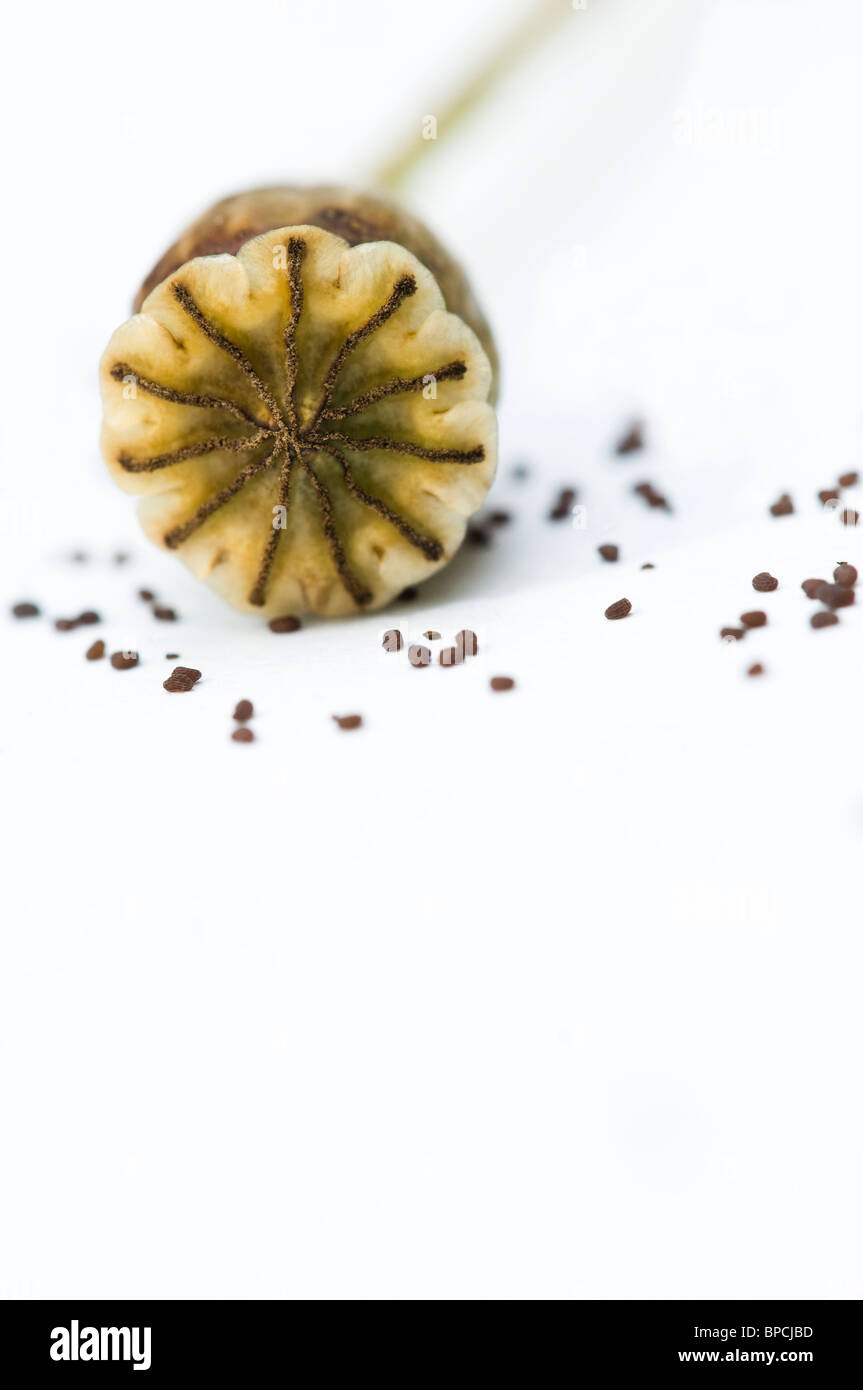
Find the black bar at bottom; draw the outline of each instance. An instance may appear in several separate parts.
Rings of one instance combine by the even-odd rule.
[[[401,1377],[440,1369],[450,1375],[463,1360],[442,1330],[417,1341],[412,1368],[405,1363],[405,1338],[380,1335],[373,1320],[360,1338],[319,1337],[292,1304],[279,1301],[64,1301],[0,1303],[3,1372],[8,1384],[28,1383],[34,1373],[51,1379],[123,1377],[142,1384],[187,1375],[204,1384],[209,1376],[246,1382],[260,1374],[289,1375],[310,1353],[325,1374],[340,1362],[354,1372],[391,1371]],[[664,1372],[675,1369],[691,1376],[706,1367],[750,1372],[758,1368],[797,1376],[855,1368],[861,1339],[860,1301],[569,1302],[565,1317],[566,1359],[571,1372]],[[529,1341],[513,1329],[503,1341],[480,1332],[462,1370],[482,1364],[486,1375],[503,1353],[512,1372],[511,1352],[533,1364],[532,1380],[553,1350],[534,1334]],[[16,1364],[22,1380],[6,1378]]]

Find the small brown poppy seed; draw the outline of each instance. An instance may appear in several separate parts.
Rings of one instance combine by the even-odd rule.
[[[247,699],[242,699],[236,705],[233,714],[234,721],[245,722],[252,718],[254,711],[252,702]]]
[[[855,592],[853,588],[838,583],[832,584],[825,583],[821,585],[816,593],[816,599],[830,609],[835,609],[855,604]]]
[[[138,597],[143,601],[149,603],[153,602],[155,599],[155,594],[150,589],[143,588],[138,591]]]
[[[294,632],[300,629],[302,625],[301,621],[296,615],[285,615],[271,619],[268,625],[270,630],[275,633],[289,633]]]
[[[837,624],[839,620],[838,616],[835,612],[827,610],[821,610],[813,614],[809,621],[813,629],[819,629]]]
[[[771,516],[780,517],[792,514],[794,510],[793,503],[791,496],[787,493],[781,495],[769,508]]]
[[[354,730],[362,726],[362,716],[355,714],[344,716],[331,716],[340,729],[348,731]]]
[[[619,557],[619,549],[617,545],[611,543],[598,546],[598,554],[607,562],[616,562]]]
[[[11,611],[15,618],[22,619],[39,616],[41,611],[35,603],[25,601],[15,604]]]
[[[777,589],[779,584],[778,580],[768,572],[761,572],[752,578],[752,587],[758,592],[771,592]]]
[[[838,482],[841,488],[856,486],[859,480],[859,474],[855,471],[845,473],[839,477]]]
[[[462,657],[469,656],[476,656],[478,652],[478,641],[476,633],[471,630],[465,629],[460,631],[456,634],[455,643],[456,648]]]
[[[165,606],[157,606],[153,608],[153,617],[158,620],[163,621],[175,621],[177,617],[176,611],[169,607]]]
[[[615,447],[616,452],[620,457],[644,449],[644,427],[642,422],[634,421],[619,439]]]
[[[510,690],[514,688],[515,682],[512,678],[503,676],[497,676],[490,679],[490,686],[493,691],[501,692]]]
[[[815,599],[818,588],[822,586],[826,581],[818,578],[810,578],[802,582],[801,587],[809,599]]]
[[[605,611],[605,617],[611,620],[615,620],[624,618],[630,614],[632,607],[631,602],[626,598],[622,598],[609,606]]]
[[[755,663],[749,667],[746,674],[751,677],[756,677],[762,675],[764,672],[764,666],[760,663]]]
[[[110,662],[112,667],[117,670],[126,670],[131,669],[139,664],[139,657],[137,653],[133,651],[118,651],[113,653],[110,658]]]
[[[756,628],[764,626],[767,622],[767,617],[766,613],[760,610],[753,610],[741,614],[740,622],[747,628]]]
[[[745,628],[727,626],[720,629],[720,636],[723,640],[730,641],[738,641],[743,639],[745,635]]]
[[[833,571],[833,578],[836,583],[846,587],[852,587],[856,584],[858,576],[858,571],[854,566],[841,561]]]
[[[254,740],[255,736],[252,730],[244,725],[242,725],[232,731],[231,736],[232,740],[241,743],[250,743]]]
[[[101,640],[97,640],[88,648],[85,654],[85,658],[90,661],[97,660],[103,658],[106,651],[105,642]]]
[[[562,488],[548,516],[550,520],[562,520],[568,517],[576,500],[577,493],[574,488]]]

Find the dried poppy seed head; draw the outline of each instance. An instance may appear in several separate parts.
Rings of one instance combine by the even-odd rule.
[[[160,263],[141,312],[116,332],[103,359],[104,456],[119,486],[142,496],[139,513],[146,532],[236,606],[269,617],[289,611],[338,615],[378,607],[447,563],[464,539],[468,518],[481,504],[494,476],[496,443],[489,336],[463,278],[417,223],[396,240],[398,218],[363,216],[358,205],[321,204],[322,191],[266,190],[212,210]]]

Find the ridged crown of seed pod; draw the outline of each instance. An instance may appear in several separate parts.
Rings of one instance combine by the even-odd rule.
[[[145,296],[139,312],[115,332],[102,361],[104,457],[118,485],[141,496],[139,512],[145,532],[236,606],[268,616],[289,611],[338,615],[380,606],[449,561],[464,537],[468,516],[480,506],[494,476],[496,446],[492,365],[477,333],[491,339],[457,269],[440,271],[470,323],[449,308],[433,272],[399,241],[357,238],[357,245],[317,224],[295,223],[254,234],[231,252],[197,255],[196,248],[235,244],[254,219],[246,206],[239,231],[225,215],[194,225],[152,272],[165,274]],[[259,222],[297,206],[298,191],[265,190],[256,208]],[[341,209],[343,230],[357,212]],[[362,230],[375,232],[381,223],[368,220]]]

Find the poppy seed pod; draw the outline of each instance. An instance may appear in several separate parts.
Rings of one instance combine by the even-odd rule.
[[[483,503],[496,464],[495,355],[491,336],[462,271],[421,224],[384,199],[330,188],[261,190],[222,201],[194,223],[161,258],[138,293],[135,316],[116,330],[102,359],[103,457],[119,486],[140,496],[139,513],[145,531],[236,607],[265,616],[306,611],[332,616],[376,608],[446,564],[461,544],[469,516]]]

